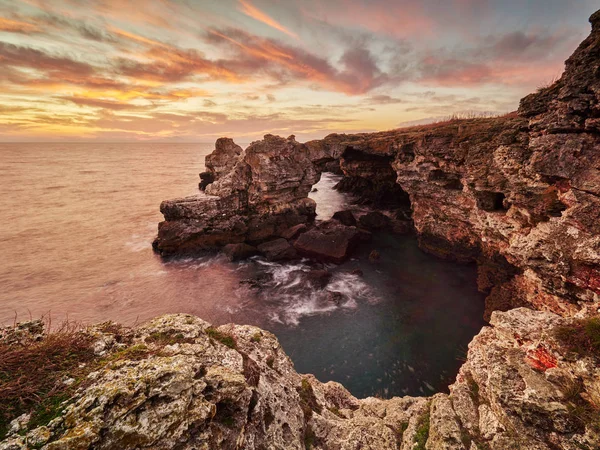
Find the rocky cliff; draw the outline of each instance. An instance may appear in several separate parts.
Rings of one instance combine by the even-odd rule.
[[[471,342],[465,362],[448,394],[439,393],[430,398],[356,399],[337,383],[321,383],[310,375],[299,375],[273,335],[254,327],[230,325],[214,328],[200,319],[185,315],[165,316],[133,330],[106,324],[82,332],[78,340],[88,342],[93,355],[84,365],[76,366],[80,379],[65,378],[62,383],[78,385],[49,423],[39,424],[26,415],[13,420],[0,449],[159,448],[202,449],[499,449],[600,449],[600,320],[597,316],[600,285],[600,11],[591,17],[592,32],[567,62],[565,73],[555,84],[523,99],[518,113],[498,118],[466,120],[373,134],[335,135],[309,143],[269,136],[243,150],[229,140],[219,140],[202,179],[206,194],[162,203],[164,218],[154,247],[164,254],[212,249],[233,245],[267,249],[317,239],[326,232],[313,228],[314,204],[306,197],[322,171],[337,163],[345,176],[341,188],[359,193],[365,202],[395,208],[410,202],[414,227],[422,248],[442,257],[479,262],[479,288],[488,291],[487,315],[490,323]],[[5,330],[0,344],[26,348],[45,339],[36,328]],[[362,233],[350,223],[338,225],[344,233]]]
[[[566,71],[556,83],[523,99],[518,112],[500,118],[456,120],[434,125],[367,134],[331,136],[304,144],[270,135],[242,150],[229,140],[218,140],[215,152],[208,159],[209,176],[205,195],[165,202],[160,206],[166,221],[160,224],[155,248],[163,254],[222,248],[228,244],[259,245],[276,241],[279,247],[294,247],[302,253],[303,231],[320,237],[327,233],[311,230],[315,203],[306,197],[311,187],[331,163],[338,164],[344,176],[339,188],[359,194],[361,201],[396,211],[411,209],[414,228],[422,248],[442,257],[479,263],[479,288],[488,293],[486,319],[493,311],[525,306],[568,316],[579,313],[590,314],[596,312],[600,291],[600,14],[591,16],[592,33],[566,62]],[[344,225],[338,234],[356,235]],[[350,239],[341,243],[350,249]]]
[[[595,449],[600,442],[598,412],[600,397],[600,373],[595,356],[576,357],[556,336],[556,330],[574,323],[555,314],[522,308],[492,314],[491,327],[484,327],[470,344],[467,359],[448,394],[437,394],[430,398],[356,399],[338,382],[321,383],[310,375],[299,375],[273,335],[253,326],[226,325],[215,328],[198,318],[187,315],[163,316],[133,330],[108,323],[83,331],[76,340],[87,340],[96,357],[74,369],[84,381],[65,376],[61,383],[81,383],[79,388],[55,410],[56,417],[41,426],[26,415],[12,421],[8,438],[0,442],[0,450],[38,448],[49,450],[76,449],[320,449],[324,450],[495,449]],[[30,345],[23,333],[16,340],[11,329],[4,338],[14,345]],[[39,343],[39,334],[31,338]]]

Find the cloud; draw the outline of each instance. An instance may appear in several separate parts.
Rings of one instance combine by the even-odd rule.
[[[6,18],[0,17],[0,31],[16,33],[28,34],[40,31],[36,25],[29,23],[23,21],[13,20]]]
[[[387,82],[389,78],[379,70],[375,59],[368,49],[361,47],[350,48],[344,52],[339,62],[341,67],[337,68],[327,60],[299,48],[290,46],[272,39],[259,37],[239,29],[211,29],[205,36],[206,41],[230,52],[231,57],[220,61],[220,65],[239,75],[250,76],[258,72],[282,84],[293,82],[307,82],[310,86],[355,95],[367,92]]]
[[[389,96],[390,95],[373,95],[375,96],[370,96],[367,100],[368,103],[376,105],[389,104],[396,104],[403,103],[403,100]]]
[[[527,89],[540,84],[554,77],[559,73],[563,61],[575,45],[572,30],[561,30],[553,33],[541,31],[536,33],[519,31],[504,34],[487,36],[475,46],[456,50],[438,49],[423,57],[419,64],[419,81],[426,84],[446,86],[477,86],[487,84],[512,85],[520,85]]]
[[[130,103],[121,102],[110,100],[91,98],[68,96],[59,96],[58,98],[74,103],[79,106],[86,106],[96,108],[106,109],[119,111],[122,110],[146,110],[154,108],[154,105],[134,105]]]
[[[278,22],[265,13],[260,10],[253,5],[247,0],[239,0],[239,7],[240,11],[246,15],[271,27],[296,39],[298,39],[298,35],[286,28]]]

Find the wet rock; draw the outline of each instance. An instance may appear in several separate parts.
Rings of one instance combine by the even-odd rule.
[[[207,186],[215,181],[215,177],[214,173],[210,172],[203,172],[198,175],[199,176],[201,180],[199,184],[199,188],[202,192],[203,191],[205,190]]]
[[[391,229],[394,234],[404,235],[409,234],[414,230],[412,221],[404,220],[393,220],[391,223]]]
[[[240,285],[245,285],[251,289],[260,289],[264,287],[273,281],[273,275],[269,273],[264,273],[253,277],[245,279],[240,281]]]
[[[298,239],[294,242],[294,246],[300,255],[316,259],[325,262],[329,262],[340,263],[347,259],[358,240],[359,236],[358,230],[354,227],[348,227],[341,224],[336,221],[330,221],[322,224],[300,235]]]
[[[345,210],[343,211],[339,211],[335,213],[334,214],[332,218],[338,221],[342,224],[346,226],[356,226],[357,222],[355,217],[351,210]]]
[[[297,253],[294,247],[285,239],[281,238],[258,245],[258,250],[265,255],[266,258],[273,261],[286,260],[292,259],[296,257]]]
[[[390,223],[390,219],[385,215],[380,212],[376,211],[372,211],[361,216],[358,220],[358,226],[366,229],[371,231],[376,230],[380,230],[384,229],[388,227]]]
[[[288,240],[294,239],[300,234],[306,231],[308,229],[307,228],[306,224],[299,224],[297,225],[289,228],[281,233],[281,237]]]
[[[240,243],[236,244],[229,244],[224,247],[222,251],[227,257],[231,261],[237,261],[249,258],[258,254],[259,252],[257,248],[244,243]]]
[[[338,306],[344,301],[344,296],[341,292],[335,291],[331,291],[327,292],[327,298],[329,302],[333,303]]]
[[[370,253],[368,258],[371,263],[379,262],[381,258],[380,252],[376,250],[372,250]]]

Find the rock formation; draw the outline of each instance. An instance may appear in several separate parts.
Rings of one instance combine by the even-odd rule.
[[[498,449],[518,448],[536,450],[598,448],[600,424],[596,418],[584,414],[586,402],[600,401],[600,370],[593,357],[574,359],[553,336],[553,329],[570,323],[556,314],[520,308],[507,312],[493,312],[490,327],[484,327],[470,344],[467,359],[448,394],[439,393],[430,398],[356,399],[338,382],[321,383],[311,375],[299,375],[273,335],[253,326],[225,325],[215,328],[198,318],[184,314],[163,316],[133,330],[106,323],[86,331],[97,358],[90,363],[86,381],[62,407],[60,416],[41,426],[29,426],[29,417],[20,417],[11,423],[11,433],[0,445],[0,450],[39,448],[46,450],[87,449],[306,449],[323,450]]]
[[[600,16],[591,16],[592,33],[566,62],[566,71],[556,83],[524,98],[518,112],[497,118],[463,120],[377,133],[349,135],[335,134],[303,144],[269,135],[239,154],[233,167],[230,158],[219,158],[218,154],[238,155],[231,141],[219,141],[208,166],[217,181],[206,187],[207,196],[165,202],[161,205],[166,221],[161,224],[155,247],[163,254],[211,248],[239,242],[255,245],[281,237],[291,227],[300,223],[311,225],[315,204],[306,196],[327,165],[338,161],[344,176],[339,188],[360,194],[359,200],[383,207],[410,208],[421,248],[444,258],[479,262],[479,289],[488,293],[486,319],[493,311],[525,306],[571,316],[582,310],[596,311],[600,287],[600,55]]]
[[[158,236],[153,247],[163,255],[219,249],[226,245],[245,242],[251,245],[257,245],[285,235],[294,226],[311,222],[315,215],[315,202],[307,197],[312,187],[320,179],[320,173],[309,157],[307,147],[295,141],[293,135],[288,139],[267,135],[263,141],[254,142],[244,152],[229,139],[218,139],[215,151],[207,157],[208,175],[204,175],[204,180],[215,180],[205,186],[206,193],[197,196],[163,202],[160,207],[166,221],[160,224]]]

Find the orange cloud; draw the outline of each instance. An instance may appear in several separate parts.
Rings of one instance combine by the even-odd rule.
[[[0,17],[0,31],[12,32],[17,33],[23,33],[25,34],[39,31],[39,28],[35,25],[25,22]]]
[[[248,16],[267,25],[296,39],[298,39],[298,35],[289,30],[272,18],[265,13],[261,11],[253,5],[247,0],[239,0],[239,4],[241,5],[240,11],[241,11]]]

